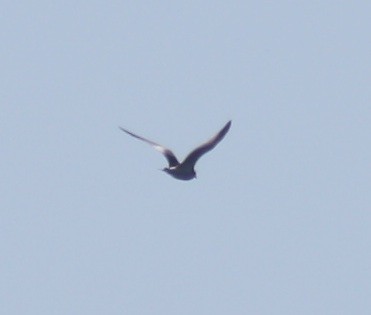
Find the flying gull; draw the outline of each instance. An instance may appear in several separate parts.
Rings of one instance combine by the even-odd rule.
[[[230,128],[231,124],[230,120],[218,133],[209,140],[196,148],[191,152],[188,155],[180,164],[173,152],[169,149],[161,145],[137,135],[121,127],[119,127],[121,130],[130,135],[149,144],[164,155],[168,162],[169,166],[162,169],[162,170],[170,175],[175,178],[181,180],[190,180],[196,177],[196,173],[194,169],[195,164],[201,156],[214,148],[224,137]]]

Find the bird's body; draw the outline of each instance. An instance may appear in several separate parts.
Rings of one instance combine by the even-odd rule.
[[[187,164],[181,163],[176,166],[170,167],[168,168],[164,168],[163,171],[167,173],[173,177],[177,179],[184,180],[190,180],[194,178],[196,178],[196,173],[193,166]]]
[[[173,177],[180,180],[190,180],[196,177],[196,173],[194,167],[197,161],[202,155],[211,150],[223,139],[225,135],[228,131],[231,125],[231,121],[229,121],[216,135],[206,142],[195,149],[180,163],[178,161],[176,157],[173,152],[165,147],[154,142],[139,136],[121,127],[119,128],[128,134],[149,144],[164,155],[168,162],[169,166],[162,170],[167,173]]]

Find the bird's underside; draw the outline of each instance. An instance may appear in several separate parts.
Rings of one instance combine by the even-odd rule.
[[[184,180],[190,180],[196,177],[196,173],[194,167],[199,158],[206,153],[214,148],[224,137],[230,128],[231,124],[230,120],[218,133],[206,142],[202,144],[189,153],[187,157],[180,163],[174,154],[171,150],[163,146],[152,141],[137,135],[121,127],[120,128],[121,130],[130,135],[149,144],[164,155],[168,162],[169,166],[162,170],[177,179]]]

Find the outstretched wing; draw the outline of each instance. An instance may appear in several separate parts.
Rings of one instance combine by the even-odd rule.
[[[201,145],[192,151],[185,159],[182,163],[183,164],[187,164],[193,166],[194,166],[197,161],[201,156],[214,148],[224,137],[230,128],[231,124],[230,120],[218,133],[205,143]]]
[[[154,149],[160,152],[164,155],[167,160],[169,164],[169,167],[177,166],[179,163],[176,157],[173,152],[165,147],[154,142],[137,135],[121,127],[119,127],[121,130],[130,135],[149,144],[154,147]]]

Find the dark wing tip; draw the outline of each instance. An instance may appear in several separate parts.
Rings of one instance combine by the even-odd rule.
[[[225,126],[221,129],[217,135],[216,135],[214,140],[218,142],[224,137],[229,130],[231,126],[232,122],[232,120],[231,120],[227,122]]]
[[[119,129],[127,133],[129,133],[127,130],[120,126],[118,126]]]
[[[231,126],[232,122],[232,120],[229,120],[225,126],[224,128],[228,129],[226,130],[228,131]]]

